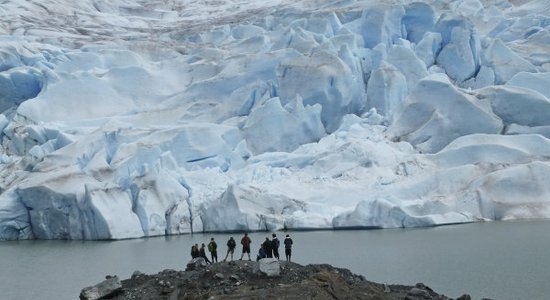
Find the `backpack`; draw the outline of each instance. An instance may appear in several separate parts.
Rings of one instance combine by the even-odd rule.
[[[215,246],[214,242],[210,242],[208,245],[208,248],[209,252],[213,252],[215,250]]]
[[[285,247],[286,249],[290,249],[292,246],[293,242],[291,238],[286,238],[284,241]]]
[[[192,246],[191,250],[191,254],[192,258],[196,258],[200,256],[200,250],[194,246]]]
[[[273,238],[272,242],[274,246],[273,248],[277,249],[278,247],[279,249],[280,244],[280,240],[279,242],[278,238]]]

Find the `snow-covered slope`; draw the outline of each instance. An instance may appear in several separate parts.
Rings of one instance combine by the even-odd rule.
[[[160,1],[118,0],[108,1],[6,0],[0,7],[0,239],[116,239],[204,231],[366,227],[384,228],[425,226],[486,220],[550,217],[550,78],[550,6],[542,0],[382,1],[288,0]]]

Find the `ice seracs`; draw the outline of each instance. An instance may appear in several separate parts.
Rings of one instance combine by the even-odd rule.
[[[49,0],[40,2],[12,0],[2,3],[0,33],[0,239],[118,239],[208,231],[414,227],[478,221],[550,217],[549,178],[550,96],[547,86],[550,82],[550,11],[545,1],[390,1],[383,4],[366,1],[222,1],[208,4],[178,0],[167,3],[126,0],[101,3]]]
[[[461,136],[476,133],[489,133],[498,134],[503,128],[502,120],[497,117],[492,111],[488,101],[481,101],[475,97],[466,93],[453,85],[445,74],[433,74],[424,78],[408,96],[403,106],[403,110],[398,114],[394,122],[390,127],[390,132],[396,139],[408,141],[424,152],[437,152],[453,140]]]

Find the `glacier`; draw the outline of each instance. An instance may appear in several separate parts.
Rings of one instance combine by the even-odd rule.
[[[396,0],[210,1],[184,0],[162,1],[120,0],[107,1],[7,0],[0,9],[0,240],[37,239],[120,239],[199,232],[416,227],[497,220],[550,218],[550,58],[550,5],[544,0]]]

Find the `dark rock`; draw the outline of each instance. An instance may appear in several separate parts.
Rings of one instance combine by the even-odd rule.
[[[221,273],[217,273],[213,276],[217,279],[221,279],[219,280],[224,279],[224,275]]]
[[[467,294],[465,294],[457,298],[457,300],[471,300],[471,296]]]
[[[166,295],[172,293],[174,291],[174,287],[163,287],[160,291],[160,292],[162,295]]]
[[[171,269],[166,269],[164,270],[159,274],[161,274],[167,276],[173,275],[178,273],[176,272],[178,271]]]
[[[145,274],[137,270],[133,272],[132,277],[133,278],[135,278],[143,275]]]
[[[415,286],[418,288],[431,292],[433,292],[433,290],[431,288],[427,286],[423,283],[417,283]]]
[[[293,263],[282,263],[285,267],[277,277],[268,277],[259,272],[259,263],[238,261],[234,264],[220,263],[211,265],[207,268],[190,271],[161,272],[154,275],[144,275],[122,281],[122,290],[118,293],[107,298],[115,300],[148,299],[269,299],[271,295],[277,295],[277,299],[367,299],[394,300],[398,299],[421,300],[431,299],[438,300],[448,300],[448,298],[431,291],[424,285],[411,286],[395,285],[387,285],[357,280],[358,276],[348,270],[333,267],[329,265],[311,265],[303,266]],[[257,269],[256,274],[251,266]]]
[[[163,287],[171,287],[172,285],[170,281],[167,281],[161,280],[159,283],[160,286]]]
[[[108,276],[110,277],[100,283],[93,286],[84,288],[81,292],[79,296],[81,300],[94,300],[113,295],[121,291],[122,291],[122,284],[117,276]]]

